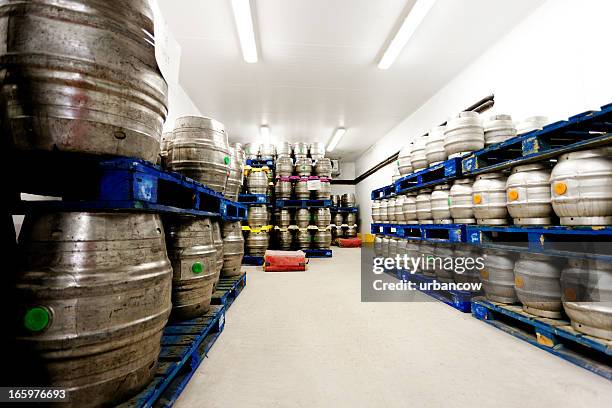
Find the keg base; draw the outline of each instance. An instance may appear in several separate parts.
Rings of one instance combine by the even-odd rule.
[[[514,225],[522,226],[531,225],[551,225],[552,221],[551,222],[551,218],[514,218]]]
[[[434,220],[434,224],[453,224],[453,220],[451,219],[441,219],[437,220]]]
[[[480,225],[508,225],[508,220],[506,219],[477,219],[477,224]]]
[[[429,225],[430,224],[434,224],[434,221],[432,220],[418,220],[419,224],[425,224]]]
[[[463,156],[471,153],[471,151],[464,151],[466,152],[461,152],[450,154],[448,157],[448,159],[458,158],[463,157]]]
[[[612,225],[612,216],[599,216],[595,217],[560,217],[560,225],[579,226],[597,226]]]
[[[403,167],[398,167],[399,171],[401,176],[405,176],[411,174],[412,174],[412,167],[401,166]]]
[[[515,297],[507,297],[489,294],[485,293],[487,299],[491,301],[498,302],[498,303],[511,304],[518,303],[518,299]]]
[[[612,330],[608,330],[600,328],[585,325],[585,324],[573,321],[571,321],[571,326],[578,332],[609,340],[612,340]]]
[[[228,277],[239,276],[241,273],[241,268],[239,267],[235,267],[237,268],[225,269],[221,271],[221,276],[224,277]]]
[[[209,298],[198,304],[187,305],[183,306],[177,305],[178,306],[173,305],[172,311],[170,317],[170,321],[178,321],[189,320],[200,316],[206,313],[210,309],[210,305],[211,299]]]
[[[531,307],[532,306],[523,305],[523,310],[528,313],[536,316],[548,318],[558,319],[562,317],[562,313],[560,311],[556,311],[544,310]]]
[[[461,224],[476,224],[476,219],[472,218],[468,219],[454,219],[454,223]]]

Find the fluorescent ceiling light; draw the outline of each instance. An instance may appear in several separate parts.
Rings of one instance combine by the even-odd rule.
[[[262,142],[266,144],[270,143],[270,128],[266,125],[262,125],[260,128],[260,135],[262,139]]]
[[[232,0],[232,6],[237,29],[240,43],[244,60],[248,63],[256,63],[258,60],[257,49],[251,11],[250,0]]]
[[[333,151],[339,142],[346,132],[346,128],[341,127],[336,129],[335,133],[333,136],[326,149],[329,152]]]
[[[378,65],[378,69],[387,69],[392,65],[399,55],[418,27],[424,19],[434,4],[436,0],[417,0],[408,14],[397,32],[385,51]]]

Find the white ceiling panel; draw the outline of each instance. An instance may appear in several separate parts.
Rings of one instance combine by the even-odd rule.
[[[402,14],[415,0],[252,0],[260,61],[255,64],[246,64],[242,58],[229,0],[158,0],[169,26],[182,48],[180,82],[202,113],[226,123],[232,141],[258,141],[258,126],[264,123],[270,126],[273,140],[328,142],[337,126],[346,126],[348,131],[334,152],[335,157],[354,159],[418,107],[462,69],[544,1],[537,0],[439,0],[392,67],[384,72],[376,68],[377,58]]]

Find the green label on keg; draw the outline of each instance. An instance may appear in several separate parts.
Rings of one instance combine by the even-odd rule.
[[[447,200],[449,207],[452,205],[452,201],[450,197],[449,196]]]
[[[203,265],[200,263],[202,262],[195,262],[192,266],[191,268],[193,273],[198,274],[203,272]]]
[[[230,157],[229,156],[225,156],[224,159],[225,164],[228,165],[229,165],[230,161]]]
[[[40,306],[36,306],[26,311],[24,318],[24,325],[27,330],[34,332],[39,332],[45,329],[49,325],[50,319],[50,315],[48,309]]]

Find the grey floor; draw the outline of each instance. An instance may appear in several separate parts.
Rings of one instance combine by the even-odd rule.
[[[248,268],[248,285],[227,314],[225,329],[177,402],[178,407],[440,407],[589,407],[612,407],[612,383],[455,310],[438,302],[400,303],[360,303],[359,249],[335,249],[333,259],[311,259],[309,271],[300,273],[263,273],[260,268]]]

